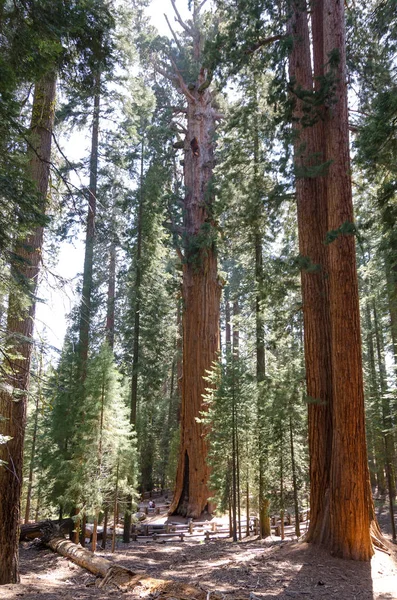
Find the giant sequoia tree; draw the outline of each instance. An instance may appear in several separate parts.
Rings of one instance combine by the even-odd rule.
[[[291,79],[296,100],[294,114],[298,135],[295,142],[295,163],[297,167],[297,193],[301,250],[312,268],[302,276],[305,323],[305,343],[308,392],[311,397],[309,432],[311,459],[311,493],[313,506],[308,540],[325,544],[336,554],[345,558],[368,560],[372,554],[370,530],[373,513],[367,461],[359,310],[349,152],[344,13],[342,4],[333,0],[316,3],[312,12],[314,75],[324,88],[315,90],[311,71],[307,14],[300,4],[293,5],[290,27],[294,45],[290,60]],[[312,114],[308,121],[308,105],[304,101],[309,97],[317,100],[319,114]],[[312,177],[316,167],[318,177]]]
[[[206,461],[207,445],[202,424],[197,421],[201,411],[206,384],[204,377],[216,358],[219,345],[220,284],[218,279],[215,243],[216,239],[216,227],[213,216],[213,192],[211,185],[214,162],[214,137],[217,115],[212,105],[213,94],[210,88],[211,73],[202,65],[203,35],[203,16],[200,11],[200,2],[194,1],[192,19],[186,24],[181,18],[172,0],[178,23],[183,29],[189,44],[190,56],[186,57],[190,63],[189,81],[184,79],[176,61],[171,53],[171,70],[165,73],[175,84],[186,100],[186,125],[183,145],[184,155],[183,165],[185,192],[183,203],[183,277],[182,286],[183,308],[183,361],[181,427],[181,441],[174,498],[170,512],[195,517],[199,516],[205,507],[209,496],[208,484],[209,468]]]

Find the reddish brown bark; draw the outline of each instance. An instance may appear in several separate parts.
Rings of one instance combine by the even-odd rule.
[[[370,532],[372,500],[370,490],[366,445],[359,303],[354,235],[341,234],[328,246],[329,258],[329,288],[331,327],[331,351],[333,370],[333,411],[332,420],[333,430],[331,475],[330,482],[330,519],[331,547],[334,553],[345,558],[368,560],[373,554]],[[328,229],[334,232],[346,223],[352,224],[354,220],[352,198],[349,147],[344,12],[344,4],[339,0],[324,0],[324,56],[331,56],[331,52],[338,58],[331,74],[335,77],[334,96],[326,111],[325,128],[326,151],[325,158],[331,162],[327,180]]]
[[[307,264],[301,272],[304,326],[304,338],[306,377],[308,400],[308,418],[311,496],[310,505],[311,513],[310,526],[307,537],[308,541],[325,542],[329,531],[328,517],[329,476],[332,442],[331,413],[332,407],[332,377],[330,335],[330,322],[328,302],[328,260],[325,242],[327,231],[327,210],[325,190],[325,172],[315,177],[309,177],[309,170],[324,163],[324,131],[322,117],[313,113],[308,115],[314,122],[310,125],[305,124],[304,100],[299,97],[302,90],[311,91],[315,89],[311,63],[308,18],[307,12],[301,10],[302,5],[294,4],[290,32],[293,38],[293,50],[290,57],[290,76],[292,87],[294,134],[294,160],[297,172],[296,187],[300,255]],[[316,76],[321,76],[323,67],[322,58],[322,0],[318,0],[313,8],[313,43],[315,55],[314,65]]]
[[[303,104],[299,98],[295,107],[295,128],[300,134],[295,143],[295,164],[312,167],[311,156],[318,152],[328,169],[314,177],[297,177],[298,217],[301,253],[310,258],[310,267],[316,265],[317,277],[302,276],[305,334],[305,346],[308,392],[314,401],[309,410],[309,438],[311,465],[311,524],[307,540],[326,544],[337,556],[368,561],[373,552],[370,531],[376,525],[370,491],[366,449],[358,292],[354,237],[339,228],[353,224],[353,213],[349,150],[343,3],[338,0],[325,0],[314,3],[312,12],[314,65],[316,76],[321,76],[325,56],[328,61],[328,77],[333,80],[332,95],[325,103],[320,121],[306,128],[302,127]],[[304,90],[313,90],[306,13],[295,4],[291,27],[295,42],[291,58],[291,73]],[[324,234],[332,230],[336,235],[333,242],[324,246]]]
[[[214,162],[213,137],[215,129],[215,112],[212,106],[212,94],[207,85],[205,69],[201,69],[196,82],[188,88],[178,74],[178,82],[187,99],[187,131],[184,144],[184,180],[186,192],[184,203],[184,229],[185,239],[182,292],[183,302],[183,360],[181,426],[181,441],[174,497],[170,512],[197,518],[204,509],[210,494],[208,489],[209,469],[206,460],[208,450],[204,425],[196,421],[203,409],[203,395],[208,384],[204,379],[216,359],[219,348],[220,286],[217,270],[217,261],[214,238],[215,227],[211,215],[212,194],[210,186]],[[199,11],[196,4],[193,22],[188,28],[193,39],[195,60],[200,61],[200,35],[195,26]]]
[[[0,584],[19,582],[18,557],[18,545],[20,514],[20,501],[22,480],[23,448],[26,419],[26,408],[29,379],[35,311],[35,297],[40,266],[43,237],[43,226],[38,226],[28,237],[18,240],[15,249],[16,259],[12,266],[15,276],[20,280],[24,280],[28,288],[29,308],[20,303],[21,294],[10,293],[8,310],[7,333],[10,344],[11,355],[7,361],[9,373],[0,390],[1,433],[12,438],[5,444],[0,445],[0,459],[6,463],[0,469]],[[31,124],[30,157],[30,171],[32,179],[36,184],[41,210],[45,213],[48,184],[55,97],[56,77],[52,72],[42,79],[35,87]]]

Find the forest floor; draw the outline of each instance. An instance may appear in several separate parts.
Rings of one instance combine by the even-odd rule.
[[[354,600],[397,600],[397,547],[390,544],[391,556],[377,550],[370,564],[336,559],[320,548],[294,541],[282,541],[274,536],[261,542],[251,537],[237,543],[223,539],[205,542],[132,542],[128,545],[119,542],[115,555],[104,551],[98,554],[135,571],[144,571],[152,577],[176,580],[198,586],[209,592],[215,591],[224,595],[224,600],[285,600],[295,599]],[[21,545],[21,584],[0,586],[0,598],[11,600],[103,600],[121,597],[131,600],[142,597],[136,592],[122,592],[115,588],[98,588],[95,584],[95,577],[76,565],[46,549],[38,550],[28,543]],[[387,533],[387,512],[379,509],[379,519]]]

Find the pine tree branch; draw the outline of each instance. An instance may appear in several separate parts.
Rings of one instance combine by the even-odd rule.
[[[252,46],[244,51],[244,53],[249,55],[254,53],[261,48],[265,46],[269,45],[274,42],[286,38],[286,36],[284,35],[278,34],[280,35],[275,35],[270,37],[261,39]]]

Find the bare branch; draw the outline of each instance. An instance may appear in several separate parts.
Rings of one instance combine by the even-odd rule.
[[[155,71],[156,71],[164,77],[170,81],[175,84],[175,83],[179,82],[178,78],[174,75],[168,72],[157,64],[155,66],[154,64]]]
[[[348,127],[350,132],[355,134],[359,133],[360,129],[361,128],[356,125],[351,123],[349,123]]]
[[[208,0],[202,0],[201,4],[199,6],[199,13],[203,7],[207,1]]]
[[[182,53],[183,51],[182,47],[174,31],[171,26],[168,18],[166,14],[164,12],[164,16],[168,25],[168,26],[180,52]]]
[[[192,30],[182,19],[180,15],[176,6],[175,0],[170,0],[176,15],[175,19],[181,26],[189,35],[193,35],[193,31]]]

